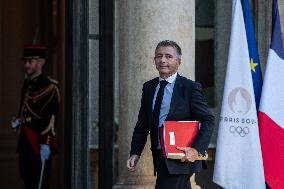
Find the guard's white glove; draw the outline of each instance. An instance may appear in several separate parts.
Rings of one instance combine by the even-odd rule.
[[[42,162],[49,159],[51,153],[50,146],[46,144],[41,144],[40,146],[40,150],[41,160]]]
[[[11,122],[11,127],[14,129],[21,125],[22,123],[22,119],[18,118],[13,118],[13,120]]]

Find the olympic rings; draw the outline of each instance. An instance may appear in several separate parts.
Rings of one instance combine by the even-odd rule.
[[[249,128],[247,127],[243,127],[243,128],[239,126],[235,127],[236,126],[230,126],[230,127],[229,131],[233,134],[237,134],[242,137],[245,137],[248,133],[249,135]]]

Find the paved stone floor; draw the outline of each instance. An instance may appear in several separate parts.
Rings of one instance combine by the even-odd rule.
[[[223,189],[223,188],[212,182],[213,175],[213,171],[214,163],[213,161],[207,161],[207,169],[206,169],[199,173],[197,173],[196,177],[196,181],[198,185],[200,185],[202,189]]]

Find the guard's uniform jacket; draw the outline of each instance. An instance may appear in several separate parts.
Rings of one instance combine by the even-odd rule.
[[[48,77],[42,74],[37,77],[32,79],[33,80],[26,79],[23,86],[22,91],[21,104],[19,112],[19,116],[23,121],[19,129],[19,141],[18,150],[25,148],[21,142],[22,137],[26,138],[30,144],[35,154],[39,154],[40,148],[40,144],[46,144],[50,145],[52,152],[56,152],[56,143],[55,122],[58,110],[60,97],[57,82]]]

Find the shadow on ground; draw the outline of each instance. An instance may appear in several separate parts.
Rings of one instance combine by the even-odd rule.
[[[223,188],[216,184],[212,182],[213,174],[214,162],[212,161],[208,161],[206,162],[207,166],[207,169],[205,169],[202,171],[196,174],[196,181],[199,186],[203,189],[223,189]]]

